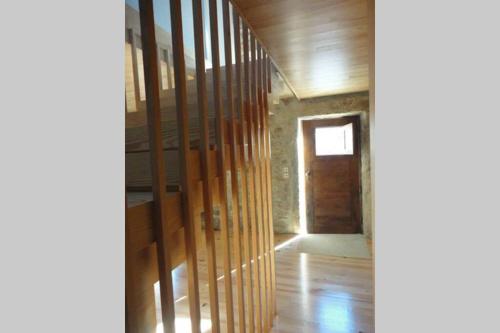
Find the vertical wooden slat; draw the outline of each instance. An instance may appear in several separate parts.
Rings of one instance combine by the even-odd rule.
[[[170,0],[170,7],[172,31],[173,57],[175,86],[176,108],[178,125],[179,157],[180,174],[184,229],[186,258],[188,278],[188,291],[192,332],[199,333],[201,329],[200,303],[199,296],[196,242],[193,210],[193,188],[190,183],[189,175],[193,168],[190,158],[189,119],[187,103],[186,69],[185,64],[183,38],[181,4],[181,0]]]
[[[212,71],[213,81],[214,103],[216,118],[217,157],[219,168],[219,187],[220,205],[221,233],[224,267],[224,280],[225,292],[226,310],[227,332],[231,333],[234,332],[234,317],[231,268],[230,245],[228,221],[227,208],[227,183],[225,165],[226,165],[225,142],[225,120],[221,92],[220,66],[218,32],[217,0],[209,0],[210,25],[210,29],[212,57]],[[227,68],[227,62],[231,59],[226,59],[226,70]]]
[[[271,314],[273,317],[276,315],[275,308],[276,293],[274,275],[275,277],[274,247],[274,235],[272,213],[272,193],[270,185],[271,184],[270,155],[270,133],[268,123],[269,108],[268,101],[269,81],[268,72],[269,59],[263,49],[263,71],[264,75],[263,82],[264,86],[263,91],[263,106],[264,104],[263,113],[264,137],[265,141],[264,146],[266,158],[265,161],[265,167],[266,177],[265,190],[267,194],[268,223],[269,249],[271,288]]]
[[[232,59],[231,36],[229,6],[229,0],[222,0],[224,36],[225,66],[226,81],[227,103],[229,109],[230,121],[229,131],[230,145],[231,190],[232,215],[233,227],[233,242],[236,271],[238,310],[239,333],[245,333],[245,314],[244,293],[242,267],[240,231],[239,192],[237,174],[238,163],[237,159],[238,157],[236,133],[236,118],[234,108],[232,74]]]
[[[268,153],[267,149],[268,137],[268,129],[267,129],[265,116],[267,109],[267,74],[266,59],[264,49],[261,48],[259,53],[260,61],[259,67],[261,72],[260,78],[261,86],[261,96],[260,94],[261,102],[260,118],[262,130],[262,145],[263,155],[262,172],[263,178],[262,189],[264,197],[266,222],[264,226],[266,235],[266,257],[267,273],[266,278],[268,289],[268,311],[270,319],[269,325],[272,327],[274,318],[273,302],[274,298],[274,291],[272,287],[272,272],[271,253],[273,245],[271,244],[270,225],[270,220],[269,209],[271,198],[268,191],[267,184],[267,167]]]
[[[213,220],[212,178],[210,178],[213,173],[209,157],[210,148],[209,135],[208,104],[206,92],[204,46],[203,17],[201,0],[192,0],[193,6],[193,14],[196,70],[197,92],[197,97],[199,116],[200,142],[200,155],[203,195],[203,202],[205,222],[205,231],[208,273],[210,304],[210,309],[212,324],[212,332],[216,333],[220,332],[219,306],[218,301],[217,278],[216,253]]]
[[[261,275],[263,307],[264,327],[264,331],[268,331],[270,318],[268,308],[268,294],[269,286],[267,282],[266,245],[265,240],[267,240],[265,226],[266,222],[264,193],[262,185],[263,170],[262,167],[263,158],[262,143],[262,134],[260,120],[260,112],[262,103],[260,91],[261,87],[261,78],[259,54],[260,47],[255,37],[252,34],[252,60],[253,82],[254,89],[253,104],[254,128],[256,140],[257,163],[256,164],[256,190],[258,194],[257,198],[259,206],[259,237],[260,255]]]
[[[269,329],[272,325],[273,319],[271,307],[272,302],[271,287],[271,280],[270,257],[269,253],[270,249],[269,238],[270,240],[268,224],[269,223],[268,210],[268,202],[267,187],[266,160],[267,156],[265,147],[266,141],[264,122],[264,85],[263,81],[264,77],[263,72],[263,64],[262,49],[259,43],[258,46],[258,54],[257,52],[258,60],[259,102],[259,117],[261,145],[261,185],[263,200],[263,208],[264,222],[263,226],[264,232],[264,243],[265,255],[266,275],[267,307],[269,322]]]
[[[266,92],[264,95],[265,128],[266,142],[266,155],[267,191],[269,200],[268,201],[269,230],[270,242],[271,283],[272,295],[272,311],[274,317],[277,313],[276,296],[276,284],[275,261],[275,254],[274,233],[273,222],[272,199],[271,165],[271,146],[270,141],[269,118],[269,111],[268,96]],[[271,92],[271,86],[270,69],[271,63],[269,58],[266,53],[266,62],[265,60],[267,77],[267,92]]]
[[[262,94],[263,101],[262,116],[264,145],[264,151],[265,155],[264,166],[265,182],[263,186],[263,190],[266,194],[267,210],[267,224],[266,226],[268,234],[268,253],[269,275],[270,302],[269,307],[271,317],[274,321],[275,312],[274,314],[275,289],[273,287],[272,278],[273,272],[272,251],[274,251],[274,245],[272,241],[272,218],[271,213],[272,197],[268,187],[268,179],[270,176],[268,165],[270,153],[268,149],[269,141],[269,129],[267,125],[267,119],[266,117],[268,108],[267,99],[267,59],[264,50],[262,56],[263,85]]]
[[[132,333],[131,325],[131,321],[129,318],[129,303],[127,295],[130,291],[134,289],[133,284],[130,283],[132,275],[129,271],[130,271],[130,266],[128,262],[131,258],[129,249],[130,247],[129,233],[127,227],[128,223],[128,202],[126,192],[125,188],[125,333]],[[127,109],[125,106],[125,113]],[[126,97],[125,100],[126,103]]]
[[[240,112],[240,124],[238,133],[240,144],[240,157],[241,165],[240,172],[242,212],[243,232],[243,239],[245,263],[245,280],[247,300],[248,310],[248,332],[254,332],[255,327],[254,314],[255,310],[254,306],[252,282],[251,247],[248,200],[248,187],[247,180],[248,175],[247,168],[249,164],[247,158],[246,149],[248,141],[246,132],[245,109],[243,101],[243,93],[241,57],[242,52],[241,48],[240,19],[238,13],[233,9],[234,35],[235,53],[236,89],[237,107]],[[233,113],[232,118],[232,126],[236,131],[235,122],[235,116]]]
[[[263,162],[263,183],[262,187],[265,197],[266,207],[266,225],[265,225],[267,236],[266,244],[267,244],[266,252],[268,257],[267,265],[268,263],[268,282],[269,296],[268,311],[269,311],[271,320],[270,325],[272,326],[274,315],[273,306],[274,292],[272,288],[272,275],[271,250],[273,246],[271,243],[271,238],[269,224],[270,226],[270,220],[269,209],[271,198],[268,192],[267,183],[267,165],[268,155],[267,144],[269,139],[267,134],[268,130],[266,124],[266,120],[265,116],[267,111],[267,60],[265,52],[263,48],[261,48],[260,58],[261,80],[262,84],[261,89],[261,115],[262,133],[264,157]]]
[[[269,241],[269,230],[268,225],[269,221],[268,216],[268,202],[266,176],[266,148],[265,150],[266,141],[264,123],[264,108],[263,73],[263,68],[262,49],[259,43],[257,45],[257,76],[258,82],[257,86],[258,100],[258,121],[260,130],[259,132],[260,148],[260,165],[261,185],[263,218],[264,256],[266,287],[266,298],[268,322],[268,330],[272,325],[273,317],[271,307],[271,274],[269,250],[270,250]]]
[[[155,30],[152,0],[140,0],[139,4],[140,10],[140,20],[142,40],[144,74],[145,80],[147,115],[151,161],[151,168],[154,212],[154,225],[158,264],[162,315],[164,332],[175,332],[175,315],[170,256],[168,252],[168,247],[165,243],[166,235],[164,228],[166,224],[166,214],[164,202],[166,195],[166,179],[163,155],[161,124],[157,50],[155,36]]]
[[[253,147],[255,184],[257,221],[258,235],[258,243],[259,251],[258,261],[260,268],[261,298],[263,325],[264,331],[266,331],[268,326],[266,291],[266,283],[265,276],[266,268],[264,262],[263,212],[261,182],[261,168],[260,170],[261,159],[259,126],[257,90],[258,89],[257,70],[256,45],[255,37],[252,33],[250,36],[251,54],[251,109],[251,124],[253,135]]]
[[[125,196],[125,275],[125,283],[126,313],[126,333],[135,333],[140,331],[140,327],[138,326],[138,322],[136,312],[134,310],[136,307],[135,297],[134,293],[137,288],[135,284],[134,273],[135,275],[134,269],[133,254],[131,250],[132,244],[128,221],[128,203],[127,196]]]
[[[245,95],[245,115],[247,119],[247,123],[246,130],[248,134],[248,155],[250,162],[248,166],[249,182],[248,190],[249,188],[249,208],[251,223],[252,243],[253,265],[254,285],[253,283],[254,290],[256,309],[255,315],[257,332],[262,332],[262,310],[260,277],[259,252],[257,228],[257,222],[255,186],[255,168],[254,135],[252,126],[251,107],[251,85],[250,80],[249,47],[248,28],[244,25],[243,34],[244,58]]]

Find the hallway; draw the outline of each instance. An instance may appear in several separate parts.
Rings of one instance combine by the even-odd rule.
[[[371,237],[371,189],[370,182],[367,36],[354,36],[360,31],[367,31],[368,6],[365,1],[349,1],[344,5],[321,1],[306,4],[296,0],[287,10],[273,3],[268,12],[302,15],[305,21],[317,25],[315,12],[336,14],[334,25],[321,25],[317,28],[327,33],[341,29],[348,34],[321,52],[324,34],[305,29],[306,39],[313,42],[311,50],[320,57],[304,58],[293,66],[301,73],[298,77],[290,72],[285,59],[279,50],[288,45],[294,49],[299,45],[283,35],[283,41],[265,41],[269,36],[248,12],[255,6],[240,8],[236,0],[125,0],[125,196],[126,322],[129,333],[222,332],[256,333],[281,332],[372,332],[371,262],[365,239]],[[308,167],[311,185],[302,193],[299,179],[305,175],[298,166],[299,146],[299,117],[332,117],[326,124],[316,118],[314,132],[326,133],[321,141],[311,134],[312,141],[329,149],[316,152]],[[275,254],[275,244],[305,233],[353,234],[356,239],[344,242],[328,238],[294,238],[297,247],[283,247]],[[327,65],[332,57],[360,58],[342,71],[352,78],[340,85],[330,83],[343,77],[338,68]],[[322,76],[313,75],[304,81],[302,66],[314,65],[322,68]],[[336,47],[338,41],[356,47],[348,51]],[[314,226],[305,229],[308,218]],[[303,201],[301,194],[307,192],[309,196]],[[332,150],[329,144],[344,148]]]

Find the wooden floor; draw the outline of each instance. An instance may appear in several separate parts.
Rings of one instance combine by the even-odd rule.
[[[276,234],[275,239],[277,245],[282,244],[276,252],[277,300],[278,312],[272,332],[294,333],[299,332],[370,333],[374,332],[374,311],[372,293],[372,259],[355,259],[300,253],[286,246],[285,242],[293,242],[296,235],[288,234]],[[187,297],[186,272],[185,263],[173,270],[176,305],[176,325],[179,332],[190,332],[189,313],[189,305]],[[202,332],[211,332],[209,301],[205,258],[201,253],[198,265],[200,276],[200,299],[202,306]],[[217,250],[219,279],[218,284],[222,332],[226,332],[224,297],[224,278],[222,272],[222,259]],[[232,273],[233,291],[236,287],[235,275]],[[157,319],[161,322],[161,314],[157,310]],[[236,310],[234,316],[237,324],[238,317]],[[159,298],[157,302],[159,308]]]
[[[305,332],[370,333],[374,332],[374,316],[372,296],[372,261],[365,259],[352,259],[300,253],[283,250],[276,255],[278,315],[272,332]]]

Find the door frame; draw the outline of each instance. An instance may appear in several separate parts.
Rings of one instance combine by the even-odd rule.
[[[307,211],[307,200],[305,174],[305,157],[303,135],[303,121],[330,119],[338,119],[348,117],[357,117],[358,127],[358,131],[353,135],[357,135],[358,146],[360,157],[358,161],[359,195],[359,201],[360,233],[364,235],[364,215],[363,190],[364,180],[362,172],[362,168],[363,164],[361,155],[363,143],[362,138],[362,121],[361,116],[362,112],[348,112],[346,113],[317,115],[300,117],[297,119],[298,123],[297,142],[298,165],[299,199],[299,206],[300,234],[312,233],[312,226],[313,222],[309,217]]]

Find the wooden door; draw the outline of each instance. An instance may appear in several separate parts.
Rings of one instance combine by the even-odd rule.
[[[304,157],[307,227],[309,233],[339,233],[346,234],[362,232],[361,210],[360,165],[359,117],[354,116],[340,118],[303,121]]]

